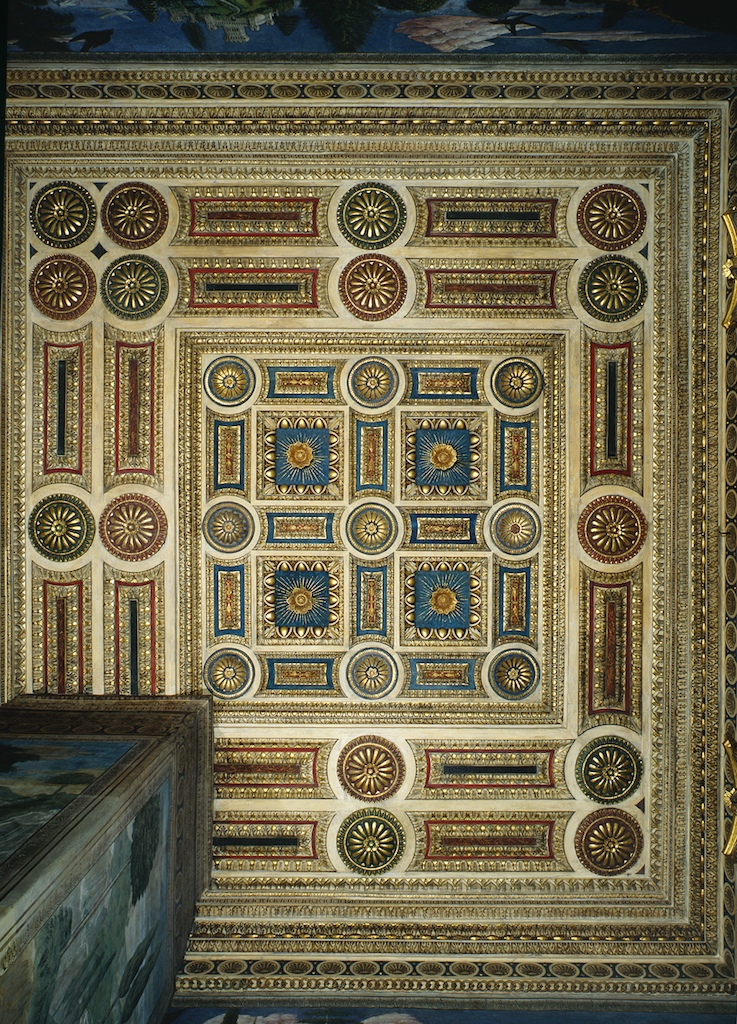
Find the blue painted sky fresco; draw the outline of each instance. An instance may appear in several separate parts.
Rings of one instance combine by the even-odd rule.
[[[69,804],[131,748],[134,743],[123,741],[110,741],[14,738],[0,741],[0,864],[13,854],[24,842],[56,814]]]
[[[490,56],[515,54],[650,55],[737,55],[737,0],[608,0],[598,3],[579,0],[383,0],[218,0],[8,0],[8,43],[10,52],[89,53],[99,58],[115,53],[283,53],[486,54]]]

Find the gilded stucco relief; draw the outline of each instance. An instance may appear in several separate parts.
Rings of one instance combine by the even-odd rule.
[[[718,746],[734,719],[734,653],[720,654],[720,529],[719,250],[710,240],[719,223],[722,181],[716,159],[734,102],[730,75],[630,72],[631,94],[608,98],[613,72],[526,73],[355,71],[373,104],[349,106],[340,72],[151,69],[98,72],[114,104],[73,103],[56,71],[10,69],[8,233],[17,263],[6,297],[17,345],[6,358],[7,501],[17,514],[5,526],[13,589],[5,655],[10,692],[208,693],[213,697],[216,735],[213,881],[201,902],[177,997],[194,1002],[203,994],[323,989],[471,993],[603,991],[725,998],[734,993],[733,865],[718,858],[723,833]],[[201,92],[211,79],[232,78],[233,98],[217,103]],[[726,580],[732,586],[734,551],[728,526]],[[169,83],[172,99],[155,99],[152,83]]]

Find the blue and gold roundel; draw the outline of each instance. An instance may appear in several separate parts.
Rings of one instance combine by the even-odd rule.
[[[233,502],[221,502],[210,509],[205,516],[202,526],[204,536],[207,541],[215,550],[226,553],[240,551],[248,545],[253,537],[254,531],[254,522],[252,517],[244,508]]]
[[[383,553],[391,547],[398,534],[398,525],[394,516],[384,506],[374,503],[366,503],[357,508],[349,515],[346,525],[346,531],[349,543],[360,553],[370,555]]]
[[[350,656],[346,670],[346,677],[348,685],[355,694],[364,699],[374,700],[385,696],[395,687],[398,677],[398,667],[390,652],[380,647],[363,649]]]
[[[207,659],[203,668],[203,677],[205,685],[217,698],[228,700],[234,700],[244,695],[250,689],[255,677],[254,668],[250,660],[241,652],[235,649],[224,649],[216,652]]]
[[[226,356],[218,359],[211,363],[205,372],[203,381],[206,392],[210,399],[218,404],[227,406],[240,404],[249,398],[253,392],[255,385],[255,375],[252,369],[244,360],[234,356]]]
[[[499,402],[508,406],[521,408],[529,405],[537,399],[543,390],[543,376],[540,370],[532,361],[521,358],[513,358],[503,361],[495,370],[492,377],[491,385],[494,396]]]
[[[493,690],[502,697],[509,700],[521,700],[530,694],[538,684],[540,673],[538,665],[526,651],[516,650],[504,650],[492,661],[489,671],[489,682]]]
[[[354,366],[348,377],[348,392],[355,403],[366,408],[379,408],[388,404],[394,399],[399,387],[399,375],[396,369],[388,360],[376,357],[361,360]]]
[[[533,511],[522,504],[512,503],[505,506],[495,513],[491,521],[490,530],[493,542],[506,554],[519,555],[529,552],[534,548],[540,539],[541,531],[540,520]]]

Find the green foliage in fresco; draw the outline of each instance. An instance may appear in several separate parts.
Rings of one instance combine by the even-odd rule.
[[[160,798],[157,793],[147,802],[134,821],[131,851],[130,869],[132,906],[134,906],[145,893],[157,852],[162,841],[160,821]]]

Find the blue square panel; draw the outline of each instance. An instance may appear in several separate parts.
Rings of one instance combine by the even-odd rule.
[[[329,572],[320,570],[293,571],[278,570],[274,573],[275,581],[275,623],[277,627],[303,628],[326,628],[329,624]]]
[[[420,486],[467,486],[470,482],[470,457],[471,449],[470,432],[466,429],[429,429],[417,428],[416,433],[416,483]]]
[[[415,574],[415,626],[421,629],[465,629],[470,627],[470,572],[463,570],[417,570]]]
[[[329,481],[330,432],[328,428],[288,428],[275,429],[276,440],[275,451],[276,462],[275,469],[276,482],[277,486],[327,485]]]

